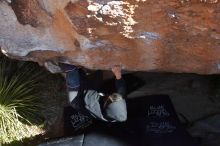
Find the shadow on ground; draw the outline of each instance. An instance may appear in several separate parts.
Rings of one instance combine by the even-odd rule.
[[[153,73],[139,72],[135,72],[126,79],[129,90],[128,98],[135,98],[141,96],[151,95],[158,94],[164,94],[169,95],[182,123],[186,125],[187,129],[193,137],[200,137],[201,146],[218,146],[220,143],[220,125],[218,124],[220,120],[220,75],[207,75],[185,74],[163,73]],[[41,141],[45,141],[49,138],[52,139],[65,136],[63,129],[63,108],[68,105],[67,101],[67,97],[64,80],[62,76],[57,74],[58,75],[49,75],[44,81],[44,86],[41,92],[46,103],[47,107],[44,113],[46,121],[46,133]],[[111,77],[111,72],[105,72],[106,78]]]

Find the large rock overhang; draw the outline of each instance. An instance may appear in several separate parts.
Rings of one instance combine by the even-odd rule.
[[[24,60],[31,60],[43,64],[43,62],[50,60],[54,60],[82,66],[92,69],[110,69],[113,64],[121,64],[125,70],[134,71],[146,71],[187,73],[210,74],[220,74],[220,2],[217,0],[165,0],[133,0],[121,1],[99,0],[0,0],[0,43],[1,51],[6,55],[13,58]]]

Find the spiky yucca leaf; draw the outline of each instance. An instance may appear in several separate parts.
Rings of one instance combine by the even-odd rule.
[[[40,120],[39,116],[40,110],[42,105],[39,99],[37,90],[39,80],[40,72],[36,70],[36,68],[32,66],[27,65],[26,63],[18,64],[3,60],[0,60],[0,143],[7,143],[16,140],[20,140],[24,138],[29,137],[36,134],[35,132],[30,129],[31,125],[35,122]],[[14,71],[10,73],[10,67]]]

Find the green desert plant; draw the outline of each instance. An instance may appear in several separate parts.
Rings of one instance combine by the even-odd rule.
[[[39,91],[37,90],[38,88],[40,77],[42,76],[42,72],[32,63],[19,62],[13,62],[1,57],[0,62],[0,144],[9,143],[15,140],[21,140],[24,138],[34,136],[37,132],[35,124],[41,122],[40,111],[42,107],[42,103],[38,95]]]

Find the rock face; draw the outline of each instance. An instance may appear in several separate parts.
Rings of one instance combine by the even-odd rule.
[[[46,61],[53,60],[84,66],[91,69],[108,69],[115,64],[121,64],[124,69],[132,71],[138,70],[145,71],[187,72],[192,73],[207,74],[220,73],[220,2],[216,0],[136,0],[119,1],[101,0],[4,0],[0,0],[0,43],[1,51],[10,57],[18,59],[35,61],[41,64]]]

